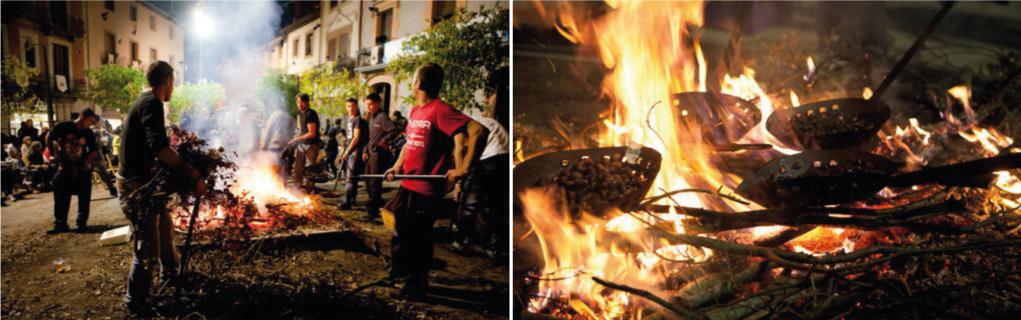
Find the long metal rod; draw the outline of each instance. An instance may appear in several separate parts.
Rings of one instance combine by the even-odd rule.
[[[892,82],[905,67],[912,57],[921,47],[926,40],[933,32],[939,23],[948,13],[955,3],[953,0],[945,3],[941,9],[915,41],[898,62],[887,75],[871,96],[870,100],[879,99],[890,86]]]
[[[186,270],[188,266],[188,262],[191,254],[191,246],[194,228],[200,207],[200,203],[201,197],[196,195],[195,203],[192,212],[189,225],[185,243],[184,251],[180,268],[179,269],[179,274],[183,274]]]
[[[403,175],[399,174],[394,176],[395,179],[445,179],[448,178],[444,175]],[[385,178],[385,174],[365,174],[356,176],[358,178]]]

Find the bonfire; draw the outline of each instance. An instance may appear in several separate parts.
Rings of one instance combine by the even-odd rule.
[[[862,89],[843,99],[850,91],[813,92],[802,98],[793,90],[770,91],[751,68],[732,65],[718,67],[720,76],[711,76],[697,36],[686,31],[703,25],[702,2],[636,2],[610,2],[610,11],[595,19],[581,13],[572,3],[536,4],[564,37],[579,46],[581,52],[594,52],[607,72],[601,90],[610,103],[595,135],[573,138],[569,151],[521,156],[515,170],[515,211],[520,214],[517,250],[539,257],[517,284],[518,301],[524,312],[570,318],[640,318],[651,316],[722,319],[777,317],[838,318],[850,315],[867,318],[913,308],[932,308],[945,316],[966,317],[979,308],[978,317],[1001,317],[1021,308],[1017,260],[1021,255],[1021,185],[1017,143],[994,128],[982,126],[982,114],[972,109],[968,85],[946,89],[948,100],[964,107],[960,112],[948,109],[942,121],[923,125],[916,118],[888,120],[890,112],[878,102],[890,83]],[[808,82],[820,76],[812,57],[806,57],[803,74],[793,79]],[[737,63],[739,34],[733,35],[723,63]],[[641,150],[646,167],[631,167],[624,154]],[[603,167],[631,168],[625,172],[587,169],[594,160]],[[585,149],[574,141],[596,140],[598,149]],[[917,48],[941,17],[936,17],[913,47]],[[634,200],[624,196],[635,189],[649,191]],[[815,119],[815,127],[797,127],[802,118]],[[840,119],[836,125],[820,126],[821,119]],[[595,186],[591,178],[606,176],[605,184]],[[842,133],[840,126],[855,127],[853,134]],[[839,134],[845,139],[826,139],[825,134]]]

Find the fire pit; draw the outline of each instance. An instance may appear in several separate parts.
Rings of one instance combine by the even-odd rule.
[[[818,68],[809,56],[786,62],[795,72],[779,67],[757,74],[755,56],[741,49],[742,18],[717,53],[719,66],[708,63],[701,42],[708,16],[706,4],[695,2],[616,2],[608,4],[538,3],[524,9],[519,30],[552,25],[557,35],[543,37],[541,31],[516,33],[534,44],[531,51],[515,48],[526,78],[543,78],[529,72],[561,78],[602,76],[590,102],[573,104],[578,114],[554,117],[552,134],[544,135],[543,125],[520,113],[516,123],[515,212],[515,304],[523,316],[575,318],[624,318],[665,317],[725,319],[763,318],[1006,317],[1021,308],[1021,267],[1015,265],[1021,254],[1021,150],[1011,137],[1010,126],[992,121],[988,115],[1007,110],[1002,92],[980,100],[969,95],[972,86],[938,88],[936,117],[921,121],[901,99],[918,78],[905,75],[894,88],[885,80],[873,100],[871,89],[821,83],[835,71]],[[626,189],[609,183],[604,190],[591,190],[591,177],[574,175],[578,155],[593,150],[622,150],[641,144],[660,158],[648,188],[633,201],[614,201],[627,198]],[[1008,73],[984,91],[1003,92],[1015,87],[1016,73]],[[705,108],[710,98],[691,99],[692,93],[723,97],[735,108]],[[586,191],[600,196],[581,201],[571,195],[577,180],[586,183]],[[604,166],[623,166],[625,158],[589,156]],[[903,59],[890,74],[878,77],[870,86],[913,66]],[[525,92],[515,106],[530,96],[563,98],[564,94]],[[735,4],[736,17],[754,14],[749,4]],[[934,5],[927,17],[946,15],[951,6]],[[821,53],[827,66],[849,58]],[[892,61],[913,55],[891,50]],[[809,100],[827,102],[802,104],[796,90]],[[590,90],[579,84],[579,97]],[[936,18],[923,33],[933,32]],[[861,92],[864,99],[846,97]]]
[[[226,242],[250,239],[255,236],[264,236],[276,232],[292,230],[300,226],[325,223],[331,216],[320,207],[320,203],[316,196],[307,196],[286,186],[273,159],[274,155],[266,153],[254,153],[242,160],[220,148],[211,148],[195,134],[183,132],[174,147],[183,158],[192,163],[206,176],[209,193],[201,198],[197,209],[191,183],[180,179],[172,174],[173,170],[162,168],[146,189],[135,196],[142,198],[158,193],[175,194],[168,205],[172,210],[176,231],[186,233],[191,229],[197,236],[218,242]]]

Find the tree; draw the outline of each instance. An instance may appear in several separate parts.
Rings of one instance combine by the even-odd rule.
[[[2,66],[2,108],[6,112],[26,109],[34,105],[37,98],[35,94],[31,89],[29,79],[39,71],[35,68],[30,68],[26,63],[15,56],[10,54],[4,54]]]
[[[368,93],[369,86],[348,70],[339,66],[334,62],[328,62],[316,68],[307,70],[301,74],[300,90],[311,96],[311,106],[324,118],[336,118],[342,115],[347,115],[344,107],[346,99],[351,98],[359,99]]]
[[[97,69],[87,69],[85,73],[89,84],[89,89],[86,96],[87,100],[107,110],[115,110],[123,114],[127,113],[146,85],[145,77],[141,72],[132,68],[111,64],[107,64]]]
[[[509,33],[509,11],[498,8],[483,7],[478,12],[468,11],[463,8],[458,9],[454,16],[433,26],[424,33],[413,36],[404,42],[401,54],[389,63],[387,70],[394,73],[397,81],[404,81],[412,78],[418,66],[427,63],[436,63],[445,70],[445,79],[440,97],[459,110],[482,109],[484,105],[474,97],[478,91],[482,90],[487,94],[491,93],[487,86],[498,69],[507,67],[509,63],[509,49],[504,40]],[[405,103],[411,104],[412,97],[403,97]]]
[[[261,80],[256,91],[256,96],[268,105],[286,105],[289,114],[293,117],[297,114],[297,107],[295,98],[299,92],[297,79],[293,76],[285,74],[276,70],[268,69],[265,76]]]
[[[220,83],[186,83],[175,87],[170,103],[171,112],[169,118],[172,123],[177,123],[181,121],[183,115],[194,112],[196,107],[203,108],[210,108],[226,98],[224,88]]]

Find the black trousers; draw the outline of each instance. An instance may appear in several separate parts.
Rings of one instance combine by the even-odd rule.
[[[382,197],[383,185],[383,179],[379,178],[370,178],[366,180],[366,188],[369,198],[367,205],[367,214],[370,216],[379,216],[380,212],[380,208],[384,205],[384,201]],[[391,167],[392,161],[392,155],[387,151],[380,151],[382,152],[369,153],[367,168],[367,174],[381,174]]]
[[[491,249],[506,248],[508,224],[508,207],[509,179],[508,174],[509,154],[500,154],[480,161],[470,174],[463,185],[463,193],[460,197],[458,214],[456,218],[457,230],[456,240],[465,243],[472,241]]]
[[[431,268],[433,253],[433,225],[435,221],[436,213],[441,197],[421,194],[401,187],[391,201],[385,207],[394,214],[395,222],[395,229],[392,235],[391,246],[392,261],[389,272],[390,276],[395,278],[408,277],[408,285],[428,285],[428,274]]]
[[[339,155],[336,148],[328,148],[325,160],[325,169],[329,172],[333,174],[334,176],[338,174],[338,169],[335,163]]]
[[[53,180],[54,196],[54,225],[57,227],[63,227],[67,226],[67,219],[72,195],[78,195],[78,213],[76,221],[78,227],[86,226],[89,216],[92,186],[92,175],[91,171],[80,171],[77,176],[74,176],[71,169],[61,168],[57,172]]]

